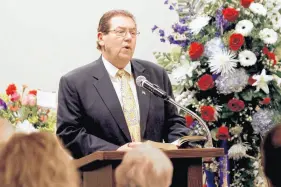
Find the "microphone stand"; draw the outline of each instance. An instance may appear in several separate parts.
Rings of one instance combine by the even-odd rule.
[[[167,97],[163,97],[164,100],[172,104],[177,107],[178,107],[193,117],[198,120],[199,124],[201,124],[205,130],[205,131],[207,134],[207,141],[205,145],[205,147],[213,147],[212,138],[210,131],[204,120],[201,118],[195,113],[187,108],[182,106],[175,101],[169,96],[165,96]]]

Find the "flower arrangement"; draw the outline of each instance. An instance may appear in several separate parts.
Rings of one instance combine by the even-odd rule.
[[[40,131],[45,131],[54,132],[56,124],[56,116],[55,112],[47,108],[41,107],[37,105],[37,90],[28,90],[24,84],[21,95],[14,84],[10,84],[6,90],[6,94],[0,95],[0,116],[6,119],[12,123],[17,131],[25,132]]]
[[[174,90],[176,102],[196,112],[207,124],[212,134],[213,144],[217,147],[224,147],[226,156],[217,162],[218,167],[204,167],[208,168],[217,168],[222,176],[220,180],[209,182],[209,186],[266,186],[261,167],[260,155],[260,144],[265,134],[275,125],[280,122],[281,100],[281,41],[280,37],[281,31],[281,0],[269,0],[263,1],[255,0],[179,0],[175,2],[165,0],[170,10],[177,11],[179,18],[178,22],[172,25],[172,32],[169,33],[155,25],[151,30],[158,34],[161,42],[168,42],[174,46],[170,53],[154,52],[157,62],[165,68],[169,74]],[[190,116],[185,116],[187,126],[193,129],[192,134],[205,135],[204,129]]]

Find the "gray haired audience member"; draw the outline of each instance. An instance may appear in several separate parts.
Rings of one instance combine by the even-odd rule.
[[[266,176],[274,187],[281,187],[281,182],[280,173],[279,171],[281,167],[281,125],[279,124],[269,131],[264,140],[263,147],[263,153],[264,171]]]
[[[116,181],[117,187],[168,187],[171,185],[173,172],[173,167],[171,162],[167,156],[160,150],[147,145],[141,145],[126,153],[123,159],[121,164],[117,167],[115,175],[116,177]]]

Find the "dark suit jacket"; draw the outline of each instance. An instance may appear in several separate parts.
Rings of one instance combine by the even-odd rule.
[[[65,145],[71,152],[74,158],[79,158],[95,151],[104,150],[115,150],[119,147],[131,141],[129,132],[121,106],[109,76],[105,68],[101,58],[100,57],[97,61],[76,69],[61,77],[59,88],[58,99],[57,124],[57,134],[62,140]],[[137,93],[139,101],[140,113],[140,117],[141,135],[144,140],[162,141],[171,142],[188,133],[189,129],[185,127],[185,119],[178,115],[176,107],[151,94],[142,88],[137,86]],[[132,59],[132,71],[135,78],[140,75],[144,76],[150,81],[158,85],[170,95],[172,95],[172,88],[167,74],[163,68],[153,63],[141,60]]]

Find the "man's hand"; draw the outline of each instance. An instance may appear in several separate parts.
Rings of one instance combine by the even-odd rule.
[[[142,142],[131,142],[126,144],[125,144],[118,148],[117,151],[128,151],[142,144]]]

